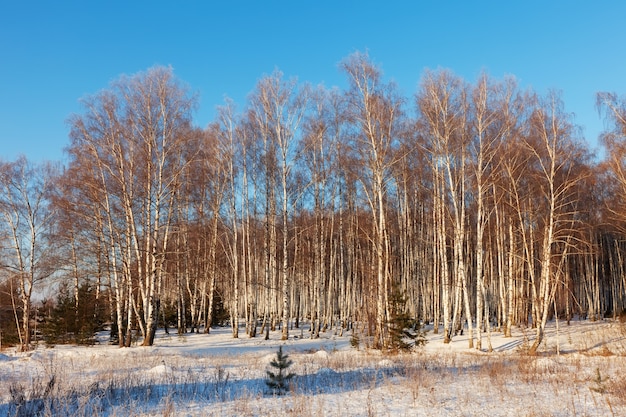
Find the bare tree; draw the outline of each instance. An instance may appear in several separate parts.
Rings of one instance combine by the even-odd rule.
[[[14,162],[0,162],[0,212],[4,221],[0,223],[0,227],[8,238],[8,245],[2,248],[3,256],[2,268],[6,270],[11,277],[17,277],[21,302],[21,331],[18,325],[18,333],[22,352],[31,348],[31,300],[34,290],[54,273],[55,267],[52,262],[54,251],[48,240],[55,225],[54,211],[50,209],[49,201],[59,171],[50,163],[43,163],[39,165],[33,165],[22,156]]]
[[[436,217],[440,274],[442,282],[442,297],[444,316],[444,344],[449,342],[460,315],[461,305],[459,301],[462,294],[469,333],[469,346],[473,347],[472,317],[469,302],[467,279],[467,268],[464,252],[466,240],[466,221],[468,170],[467,164],[469,141],[469,131],[467,87],[463,81],[448,71],[442,71],[437,73],[427,72],[422,82],[421,90],[417,98],[417,104],[425,126],[424,130],[427,140],[426,147],[431,156],[431,160],[435,182]],[[451,211],[453,259],[452,282],[448,276],[446,240],[446,206],[449,202]],[[449,294],[451,285],[456,294]]]
[[[295,80],[284,81],[281,72],[276,72],[260,80],[255,93],[251,98],[251,104],[254,111],[257,132],[262,137],[265,148],[268,206],[268,218],[270,222],[269,239],[268,243],[270,256],[268,266],[270,272],[277,261],[275,246],[275,226],[272,209],[276,196],[280,196],[282,229],[282,263],[280,269],[281,284],[282,324],[282,337],[285,341],[288,337],[290,267],[289,260],[289,242],[290,238],[289,227],[292,210],[292,205],[297,195],[293,193],[290,186],[297,157],[294,153],[297,148],[298,130],[306,109],[308,97],[308,90],[299,88]],[[278,190],[274,190],[277,182],[281,185]]]
[[[543,340],[545,333],[545,326],[559,281],[563,276],[568,252],[571,248],[576,215],[577,187],[586,172],[580,169],[580,162],[584,161],[585,154],[575,140],[575,127],[570,120],[570,116],[563,112],[563,104],[558,95],[551,93],[544,103],[540,103],[531,116],[531,131],[525,143],[533,156],[532,163],[537,172],[535,178],[539,187],[542,211],[537,213],[541,216],[534,224],[542,229],[536,231],[540,240],[538,257],[539,261],[538,275],[532,283],[534,314],[536,322],[536,338],[531,347],[531,352],[535,352]]]
[[[471,98],[472,122],[472,131],[473,139],[470,146],[471,162],[471,168],[473,175],[473,188],[472,193],[474,198],[475,240],[476,313],[477,349],[482,349],[482,334],[483,320],[489,327],[489,312],[484,310],[489,308],[487,289],[485,282],[485,255],[484,244],[486,228],[491,212],[498,207],[488,208],[486,201],[494,187],[495,173],[501,169],[497,164],[497,155],[504,139],[509,136],[515,126],[515,117],[514,102],[517,88],[514,80],[508,80],[502,83],[494,83],[483,73],[472,90]],[[499,258],[503,253],[503,249],[500,245]],[[491,197],[494,205],[499,204]]]
[[[342,105],[343,97],[335,90],[329,91],[321,88],[315,91],[313,108],[304,125],[304,135],[301,145],[308,185],[313,198],[314,230],[313,237],[307,232],[309,243],[312,239],[312,253],[309,257],[313,265],[306,265],[312,278],[308,284],[312,287],[309,291],[312,328],[311,338],[318,338],[323,322],[330,320],[332,300],[337,296],[339,300],[346,301],[344,281],[339,278],[340,295],[324,290],[329,289],[332,278],[340,275],[330,261],[333,249],[338,249],[332,242],[335,213],[335,197],[337,193],[337,178],[333,174],[337,168],[337,147],[343,123]],[[324,294],[328,297],[325,303]]]
[[[255,337],[260,314],[266,336],[280,324],[283,338],[305,318],[311,318],[311,338],[330,326],[367,328],[375,347],[387,348],[391,338],[389,323],[398,306],[392,294],[397,289],[409,296],[401,308],[411,315],[443,326],[445,344],[466,327],[471,347],[483,348],[483,328],[489,333],[493,317],[509,336],[513,325],[530,321],[537,327],[536,351],[549,318],[578,308],[595,317],[608,309],[624,306],[623,230],[626,187],[624,100],[607,93],[598,94],[598,104],[614,127],[603,136],[609,155],[594,175],[599,197],[585,199],[597,218],[581,208],[583,181],[590,171],[585,148],[577,142],[575,127],[557,95],[538,98],[534,93],[522,94],[512,80],[493,81],[483,74],[473,86],[446,70],[426,71],[416,95],[416,118],[410,121],[404,112],[405,100],[366,54],[356,53],[340,62],[349,84],[345,90],[321,88],[314,93],[277,71],[260,79],[240,115],[231,102],[219,109],[216,121],[203,130],[192,128],[191,115],[196,100],[168,69],[160,68],[117,80],[106,90],[83,101],[84,113],[71,118],[70,162],[62,181],[64,221],[77,220],[65,228],[66,266],[70,266],[76,295],[80,279],[95,279],[106,287],[121,345],[129,346],[138,328],[146,346],[153,342],[161,305],[177,307],[179,332],[211,327],[214,301],[223,301],[230,314],[235,338],[241,313],[245,314],[248,334]],[[13,243],[4,248],[14,258],[24,248]],[[11,219],[10,200],[3,196],[4,220]],[[11,222],[4,221],[3,235],[11,237]],[[18,260],[12,263],[14,272],[20,269]]]
[[[226,241],[228,262],[232,271],[230,280],[232,285],[232,297],[229,308],[231,319],[233,337],[238,338],[240,296],[240,277],[244,271],[245,263],[245,250],[243,246],[245,242],[245,230],[242,224],[245,214],[244,210],[245,205],[241,200],[240,192],[243,187],[240,174],[240,162],[243,162],[245,133],[238,119],[232,102],[228,102],[225,106],[219,108],[217,123],[212,127],[216,131],[218,151],[218,159],[215,164],[222,167],[224,182],[223,193],[227,199],[226,222],[230,228],[229,237]]]
[[[601,139],[607,150],[607,156],[603,164],[609,177],[606,185],[615,190],[614,194],[620,196],[620,198],[610,200],[613,205],[606,207],[612,215],[614,221],[619,222],[626,220],[626,216],[624,211],[626,191],[626,160],[624,157],[626,154],[626,99],[618,97],[616,94],[604,92],[597,94],[597,106],[600,111],[604,113],[607,120],[611,124],[608,130],[602,134]]]
[[[183,145],[190,136],[191,112],[195,104],[194,99],[174,77],[171,69],[158,67],[131,77],[123,77],[112,85],[110,89],[84,101],[85,114],[74,116],[71,121],[73,143],[69,150],[71,154],[89,152],[91,159],[99,168],[96,174],[102,190],[106,193],[105,199],[112,248],[111,259],[119,258],[127,287],[128,305],[126,309],[128,317],[125,345],[130,345],[130,331],[133,311],[139,311],[133,297],[134,284],[138,287],[142,306],[138,322],[144,335],[144,345],[151,345],[154,340],[160,302],[159,293],[174,212],[173,208],[182,173],[187,162],[184,157]],[[138,279],[133,283],[134,270]]]
[[[388,295],[390,283],[390,243],[387,226],[386,202],[393,178],[390,170],[398,161],[397,149],[402,116],[403,101],[392,84],[383,84],[381,71],[372,63],[367,55],[355,53],[342,62],[342,68],[348,77],[350,86],[347,92],[348,108],[348,120],[354,126],[353,151],[358,164],[355,168],[362,171],[358,178],[371,211],[373,228],[372,239],[375,254],[376,298],[376,325],[375,346],[386,347],[389,342],[387,324],[389,319],[388,308]]]

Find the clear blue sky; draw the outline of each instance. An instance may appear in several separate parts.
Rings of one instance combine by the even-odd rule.
[[[215,109],[228,95],[242,108],[257,79],[277,68],[285,74],[315,84],[345,86],[344,76],[336,65],[353,51],[367,51],[373,61],[381,65],[386,79],[396,81],[405,97],[412,98],[425,68],[447,67],[470,82],[483,70],[496,78],[514,74],[523,87],[531,87],[542,94],[553,88],[562,91],[567,111],[573,112],[592,148],[604,125],[595,108],[594,94],[599,91],[611,91],[626,95],[626,2],[620,1],[424,1],[330,1],[322,0],[258,1],[133,0],[121,1],[20,1],[0,0],[0,158],[7,160],[22,154],[36,161],[44,159],[63,160],[63,148],[68,145],[66,120],[70,114],[82,111],[77,100],[102,89],[122,74],[132,74],[157,65],[172,65],[175,75],[200,95],[200,106],[194,121],[202,128],[213,119]]]

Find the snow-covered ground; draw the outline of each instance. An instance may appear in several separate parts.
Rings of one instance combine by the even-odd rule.
[[[8,350],[0,353],[0,416],[184,416],[561,416],[626,416],[626,324],[609,321],[598,322],[574,321],[569,325],[552,323],[538,355],[530,356],[524,353],[534,336],[533,330],[516,328],[512,338],[504,338],[499,332],[491,335],[492,353],[468,348],[467,335],[455,337],[450,344],[443,345],[442,336],[428,330],[426,346],[417,352],[395,355],[350,347],[351,331],[339,336],[329,331],[317,340],[308,339],[308,331],[292,330],[288,341],[280,341],[280,332],[275,332],[267,342],[262,337],[233,339],[229,329],[213,329],[210,335],[192,334],[181,336],[159,333],[154,346],[122,349],[102,343],[92,347],[58,346],[51,348],[41,346],[26,354]],[[297,375],[291,382],[291,391],[283,396],[270,394],[265,383],[266,372],[280,345],[294,363],[289,369]],[[484,336],[483,349],[489,346]]]

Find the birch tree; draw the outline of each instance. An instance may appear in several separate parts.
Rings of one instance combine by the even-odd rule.
[[[389,319],[388,296],[390,285],[390,243],[387,226],[386,202],[392,182],[391,169],[398,160],[397,150],[403,101],[392,84],[383,84],[381,71],[372,63],[367,55],[355,53],[342,62],[342,68],[348,78],[350,88],[346,91],[348,103],[348,120],[354,126],[353,151],[358,163],[357,169],[363,170],[357,177],[360,183],[372,216],[373,233],[371,239],[375,258],[376,318],[376,333],[374,337],[374,345],[378,347],[386,347],[389,341],[387,324]]]
[[[171,69],[156,67],[144,73],[122,78],[112,84],[111,89],[84,100],[85,114],[73,116],[70,121],[73,141],[70,151],[90,150],[93,162],[99,165],[98,180],[106,195],[113,260],[119,257],[127,286],[128,301],[127,312],[129,329],[133,311],[142,311],[138,321],[144,337],[143,345],[151,345],[154,340],[160,302],[160,287],[173,217],[173,208],[182,173],[186,164],[182,145],[191,135],[191,114],[196,101],[174,77]],[[133,274],[138,278],[134,282],[138,287],[141,300],[141,310],[133,303]],[[126,333],[125,345],[130,345],[130,333]]]
[[[218,110],[218,119],[215,126],[219,152],[219,157],[223,166],[224,186],[223,194],[227,200],[227,221],[230,228],[230,236],[226,244],[228,248],[227,255],[232,272],[231,278],[232,284],[232,297],[230,311],[233,338],[238,338],[240,294],[240,276],[244,270],[245,250],[243,246],[245,242],[245,230],[242,224],[245,214],[244,205],[240,191],[244,184],[240,179],[240,166],[246,153],[243,151],[245,134],[236,116],[233,102],[229,102]]]
[[[580,169],[585,156],[575,139],[575,127],[567,114],[563,110],[563,104],[557,93],[550,93],[532,114],[530,135],[525,142],[534,157],[532,161],[537,173],[535,178],[538,183],[542,205],[541,217],[536,224],[542,228],[538,232],[540,241],[538,257],[539,263],[537,281],[532,283],[536,337],[530,349],[534,353],[545,337],[545,328],[559,280],[563,276],[565,261],[572,244],[571,240],[576,220],[576,201],[578,197],[576,188],[585,174],[585,170]]]
[[[516,85],[511,79],[502,83],[492,83],[487,76],[483,74],[472,89],[471,100],[473,138],[470,150],[472,157],[473,188],[472,193],[474,197],[475,239],[476,243],[475,252],[476,300],[476,333],[477,339],[476,348],[480,350],[482,346],[482,331],[484,314],[487,315],[486,325],[489,326],[488,314],[484,310],[488,305],[487,287],[485,283],[485,269],[484,248],[485,232],[490,214],[486,201],[493,187],[494,173],[501,169],[496,164],[496,157],[502,142],[514,128],[514,116],[513,102],[516,92]]]
[[[601,134],[601,139],[607,150],[607,156],[603,163],[607,175],[606,184],[610,189],[614,190],[613,196],[619,196],[618,198],[610,199],[611,205],[606,207],[617,222],[623,222],[626,218],[624,210],[626,204],[626,99],[618,97],[615,93],[602,92],[597,94],[597,107],[604,116],[609,124],[608,129]]]
[[[463,301],[469,332],[469,346],[473,347],[472,317],[469,302],[467,279],[467,268],[464,256],[464,249],[466,241],[466,190],[468,179],[467,155],[469,142],[468,127],[468,111],[467,88],[463,81],[448,71],[427,72],[423,79],[417,102],[419,113],[424,119],[424,132],[434,174],[435,222],[439,259],[438,268],[442,282],[442,297],[444,321],[444,343],[449,343],[461,306],[459,302],[462,290]],[[452,282],[448,276],[446,221],[447,203],[451,206],[451,219],[453,234],[451,239],[453,259]],[[456,294],[450,294],[451,286]]]
[[[58,173],[51,163],[32,164],[24,157],[19,157],[15,162],[0,162],[0,209],[2,234],[6,236],[7,246],[0,247],[3,261],[0,265],[8,274],[10,278],[17,277],[18,291],[21,303],[21,330],[18,325],[18,333],[21,351],[30,350],[32,331],[31,327],[32,295],[36,288],[42,289],[41,285],[54,273],[55,266],[52,262],[55,251],[48,240],[52,233],[55,225],[55,214],[49,203]]]
[[[324,289],[332,276],[342,276],[328,260],[332,257],[333,243],[333,226],[335,214],[335,200],[337,192],[337,175],[333,175],[337,170],[337,150],[341,132],[343,116],[342,111],[343,98],[336,89],[329,91],[322,88],[315,91],[313,98],[313,108],[306,120],[303,127],[304,134],[301,144],[305,169],[303,174],[308,176],[308,186],[313,199],[313,212],[314,218],[311,261],[310,272],[312,276],[309,285],[311,316],[312,327],[311,338],[318,338],[322,324]],[[345,292],[341,291],[339,295],[329,292],[327,305],[331,306],[330,300],[337,298],[345,302]],[[338,278],[340,282],[339,286],[343,288],[343,280]]]
[[[277,192],[273,190],[276,184],[274,175],[278,175],[280,187],[277,191],[280,198],[281,208],[280,217],[282,224],[282,263],[280,267],[281,289],[282,340],[286,340],[288,336],[290,270],[289,257],[289,227],[293,201],[297,197],[290,188],[295,162],[298,156],[294,154],[298,137],[298,131],[307,106],[308,92],[304,89],[299,88],[295,80],[284,81],[281,72],[277,72],[260,80],[251,101],[257,123],[256,127],[265,144],[268,167],[266,174],[268,178],[267,187],[269,203],[268,217],[272,217],[272,207]],[[270,256],[268,268],[272,270],[272,265],[277,265],[277,258],[275,254],[275,224],[273,219],[269,219],[274,227],[270,227],[269,242],[269,253],[274,255]]]

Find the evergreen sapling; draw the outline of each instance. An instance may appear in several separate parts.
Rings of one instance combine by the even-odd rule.
[[[270,370],[266,371],[267,375],[266,384],[272,391],[275,394],[282,395],[289,390],[289,380],[296,375],[293,373],[288,373],[287,370],[294,362],[290,360],[288,355],[283,353],[282,346],[280,346],[275,358],[270,363],[271,367],[278,372]]]
[[[401,350],[406,351],[426,344],[426,338],[420,322],[412,317],[406,310],[407,298],[397,285],[395,284],[389,297],[390,311],[390,319],[388,323],[389,338],[387,348],[394,350]]]

